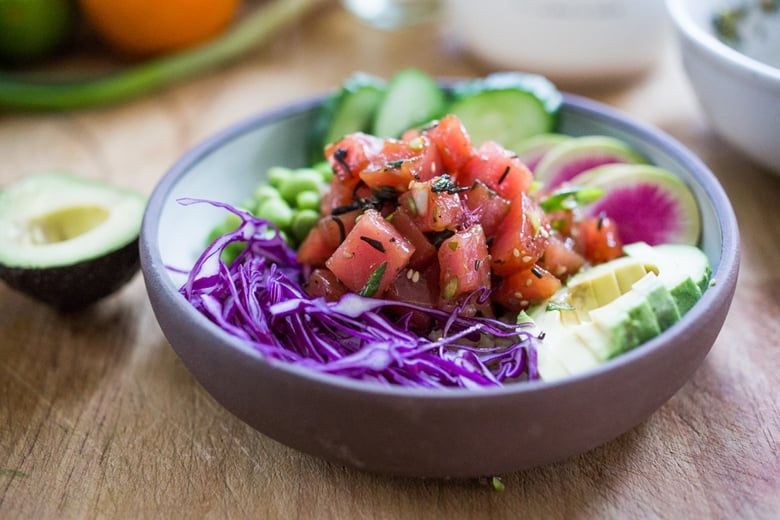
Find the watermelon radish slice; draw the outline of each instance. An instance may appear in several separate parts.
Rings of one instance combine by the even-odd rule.
[[[535,169],[535,178],[544,185],[546,189],[550,190],[592,168],[608,164],[618,163],[637,164],[646,162],[644,158],[623,141],[607,136],[594,135],[572,138],[560,143],[547,152]]]
[[[620,239],[625,244],[643,241],[652,245],[667,243],[697,244],[701,227],[700,217],[697,202],[687,185],[673,174],[656,166],[632,164],[613,164],[595,168],[575,178],[571,184],[601,188],[606,194],[584,208],[585,213],[594,217],[606,215],[617,223]]]
[[[551,149],[565,141],[571,139],[571,137],[563,134],[551,133],[545,133],[533,136],[522,141],[517,147],[516,152],[521,161],[533,172],[541,160]]]

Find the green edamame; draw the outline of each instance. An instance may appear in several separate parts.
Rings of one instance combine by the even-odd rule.
[[[283,239],[294,248],[307,236],[320,217],[319,209],[324,191],[333,174],[330,164],[324,162],[308,168],[299,168],[293,169],[281,166],[273,166],[266,170],[266,182],[257,186],[252,192],[250,200],[243,204],[255,217],[271,222],[278,228]],[[236,229],[242,220],[237,215],[229,214],[224,221],[213,228],[209,234],[209,242],[222,235]],[[245,246],[240,243],[230,244],[222,259],[230,264]]]
[[[314,226],[318,222],[320,215],[318,211],[311,209],[301,209],[296,212],[293,218],[291,226],[291,231],[294,238],[299,241],[304,240]]]
[[[324,183],[326,184],[330,183],[333,177],[334,173],[331,164],[327,161],[322,161],[312,166],[312,170],[313,169],[319,172],[321,176]]]
[[[293,218],[293,210],[285,201],[280,198],[271,198],[258,205],[255,217],[262,219],[267,220],[273,223],[281,229],[287,229],[291,225]]]
[[[273,187],[278,189],[279,185],[288,177],[291,175],[291,171],[289,168],[278,166],[274,166],[269,168],[266,172],[267,181],[269,186]]]
[[[234,231],[241,224],[241,220],[239,216],[230,212],[223,221],[212,229],[207,238],[207,242],[211,243],[219,237],[227,233]],[[228,245],[223,251],[221,258],[226,264],[230,264],[245,248],[245,244],[239,242],[235,242]]]
[[[261,184],[254,190],[253,195],[253,199],[256,203],[258,205],[264,202],[269,199],[276,198],[281,198],[281,196],[276,188],[270,185],[266,184]]]
[[[321,196],[319,192],[307,190],[297,194],[295,202],[297,208],[301,210],[318,210],[321,200]]]
[[[305,191],[313,191],[318,192],[321,188],[323,184],[321,174],[315,170],[308,168],[301,168],[292,171],[288,176],[281,180],[277,188],[283,199],[290,203],[294,203],[298,194]]]

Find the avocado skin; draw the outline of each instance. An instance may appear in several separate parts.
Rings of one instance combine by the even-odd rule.
[[[137,237],[126,245],[107,254],[70,265],[45,268],[29,268],[11,267],[0,264],[0,277],[12,288],[65,312],[74,312],[84,309],[101,299],[115,292],[131,280],[140,269],[140,257]]]

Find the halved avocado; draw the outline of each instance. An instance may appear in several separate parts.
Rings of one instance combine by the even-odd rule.
[[[140,268],[138,238],[146,200],[141,194],[105,183],[61,173],[45,173],[27,177],[0,192],[0,277],[11,287],[62,310],[79,310],[114,292],[131,279]]]

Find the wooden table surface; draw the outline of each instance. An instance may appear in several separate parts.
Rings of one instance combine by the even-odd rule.
[[[327,463],[297,452],[259,434],[226,412],[192,379],[163,336],[155,320],[140,275],[117,294],[81,314],[62,315],[5,287],[0,287],[0,518],[126,518],[149,517],[198,518],[559,518],[776,518],[780,509],[780,223],[780,178],[751,165],[713,133],[696,104],[672,41],[658,65],[632,83],[605,88],[565,87],[619,108],[672,134],[708,163],[731,197],[742,231],[742,268],[734,302],[715,346],[691,381],[645,423],[608,444],[566,461],[502,477],[506,490],[499,494],[480,481],[415,480],[372,475]],[[0,184],[44,170],[65,170],[149,192],[179,154],[209,135],[247,115],[332,88],[355,69],[388,76],[401,67],[414,66],[440,76],[481,75],[491,70],[465,55],[449,33],[424,27],[390,34],[365,28],[332,3],[236,63],[146,97],[111,107],[45,114],[0,113]]]

